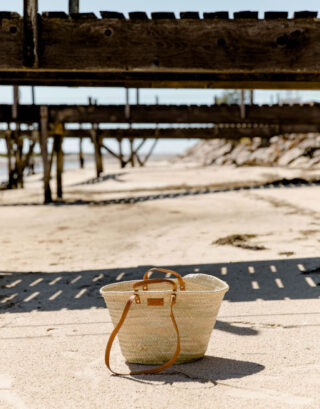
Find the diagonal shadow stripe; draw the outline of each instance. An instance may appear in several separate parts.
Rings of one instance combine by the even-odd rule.
[[[55,311],[63,309],[87,309],[104,307],[104,302],[98,291],[104,285],[119,281],[141,279],[144,272],[152,266],[140,266],[132,268],[104,269],[98,270],[85,270],[74,272],[63,271],[55,273],[37,272],[38,273],[0,272],[0,285],[1,291],[0,312],[27,312],[35,310],[48,311]],[[320,257],[312,258],[272,260],[191,265],[179,265],[167,266],[167,268],[175,270],[183,275],[191,273],[202,273],[214,275],[228,282],[230,289],[224,298],[232,302],[253,301],[258,299],[269,300],[298,299],[315,299],[320,297],[320,275],[313,272],[320,268]]]

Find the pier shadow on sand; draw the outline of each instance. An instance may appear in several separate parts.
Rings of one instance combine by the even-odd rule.
[[[312,187],[320,187],[320,180],[318,179],[312,181],[308,181],[304,179],[295,178],[290,180],[286,179],[277,180],[269,183],[254,185],[249,185],[218,188],[208,187],[199,188],[191,187],[187,189],[175,191],[144,195],[130,196],[112,199],[98,200],[85,199],[63,200],[54,201],[46,205],[49,206],[82,206],[86,205],[97,206],[102,206],[128,204],[135,204],[144,202],[161,200],[203,195],[225,193],[238,191],[242,191],[266,189],[291,188]],[[0,207],[29,206],[43,206],[43,202],[12,202],[8,203],[0,203]],[[112,179],[113,177],[117,178],[118,174],[113,175],[106,175],[99,178],[94,178],[84,182],[76,184],[75,186],[86,184],[92,184],[99,183],[101,178]],[[119,182],[123,182],[120,180],[115,178]],[[106,189],[105,193],[107,194],[108,190]],[[85,192],[82,194],[85,196]]]
[[[105,307],[103,298],[99,295],[99,289],[106,284],[128,280],[141,279],[145,271],[152,266],[140,266],[131,268],[106,269],[96,270],[82,270],[74,272],[62,271],[53,273],[45,272],[26,272],[0,271],[0,313],[40,311],[58,311],[63,309],[76,310]],[[171,265],[165,267],[178,271],[182,276],[191,273],[203,273],[213,275],[226,281],[231,289],[225,294],[225,299],[231,302],[253,301],[258,300],[315,299],[320,297],[320,257],[310,258],[253,261],[229,263],[221,263],[186,265]],[[250,335],[250,328],[235,328],[226,323],[218,322],[217,329],[231,332],[240,331],[244,335]]]

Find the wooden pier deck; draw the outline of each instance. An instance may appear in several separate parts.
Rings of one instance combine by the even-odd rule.
[[[257,12],[239,11],[231,17],[228,12],[208,12],[201,15],[197,12],[182,12],[178,18],[172,13],[165,12],[157,13],[131,12],[128,19],[121,13],[102,11],[99,18],[93,13],[83,13],[45,12],[39,15],[36,0],[25,0],[25,16],[7,12],[0,13],[0,84],[134,87],[209,88],[320,89],[320,24],[315,11],[296,12],[291,19],[286,12],[266,12],[261,20]]]

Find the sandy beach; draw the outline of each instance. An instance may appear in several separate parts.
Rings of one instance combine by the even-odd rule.
[[[279,408],[319,409],[320,366],[319,349],[320,325],[320,187],[316,182],[320,170],[289,169],[276,167],[202,167],[194,163],[174,163],[154,160],[145,168],[124,168],[106,162],[104,175],[97,180],[92,166],[85,169],[67,169],[64,173],[64,202],[42,206],[42,176],[38,174],[26,178],[25,189],[0,192],[1,301],[0,332],[1,355],[0,360],[0,409],[80,408],[171,408],[175,407],[212,408]],[[221,308],[205,359],[189,364],[172,366],[166,373],[154,376],[144,375],[125,378],[111,376],[104,366],[104,348],[112,327],[109,315],[98,292],[100,287],[110,282],[140,278],[149,266],[161,266],[171,268],[183,274],[194,272],[212,274],[228,282],[230,289]],[[117,344],[113,354],[113,366],[125,367]],[[282,181],[296,178],[311,181],[305,184],[287,184]]]

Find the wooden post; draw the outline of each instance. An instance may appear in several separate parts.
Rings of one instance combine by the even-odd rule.
[[[117,138],[117,139],[119,146],[119,155],[120,167],[123,168],[125,167],[125,163],[123,158],[122,145],[122,140],[121,138]]]
[[[28,175],[34,174],[34,165],[32,156],[33,154],[34,149],[36,142],[36,138],[35,140],[32,136],[31,139],[29,141],[29,148],[27,153],[24,159],[24,169],[28,168]]]
[[[82,145],[83,140],[81,136],[79,139],[79,158],[80,168],[83,169],[84,167],[84,158],[83,154]]]
[[[35,88],[33,85],[31,88],[32,105],[36,104],[35,103]]]
[[[24,66],[29,67],[38,67],[39,63],[38,54],[38,0],[24,0],[24,10],[23,8],[24,16],[24,41],[23,52]]]
[[[52,199],[50,183],[50,171],[48,157],[48,149],[47,145],[48,133],[48,106],[40,106],[40,120],[41,130],[39,135],[40,137],[40,145],[43,165],[43,169],[44,191],[44,203],[46,204],[52,202]]]
[[[62,135],[55,135],[54,138],[54,149],[56,156],[56,175],[57,193],[57,197],[58,199],[62,199],[63,195],[62,183],[63,163],[63,156],[62,143],[63,139]]]
[[[155,139],[149,151],[142,162],[140,160],[140,166],[142,166],[142,167],[146,164],[148,160],[151,156],[155,148],[158,141],[158,139]]]
[[[15,186],[23,188],[24,185],[23,180],[23,169],[24,171],[23,162],[23,138],[20,134],[20,125],[18,121],[19,93],[19,87],[14,85],[13,90],[13,98],[12,113],[12,117],[15,122],[15,127],[14,136],[15,142],[17,147],[15,153],[16,162],[15,165],[16,181],[13,183],[17,185]]]
[[[250,91],[250,104],[253,105],[254,103],[254,91],[252,88]]]
[[[143,162],[140,158],[138,153],[141,148],[145,143],[147,139],[142,139],[142,140],[138,146],[136,147],[135,152],[135,156],[140,166],[143,166]]]
[[[126,96],[125,113],[125,117],[128,122],[130,119],[130,112],[129,95],[129,90],[130,89],[126,88]]]
[[[69,0],[69,14],[74,13],[79,13],[79,0]]]
[[[130,159],[131,167],[134,167],[135,166],[135,162],[134,157],[135,157],[134,144],[134,140],[133,138],[129,138],[130,146]]]
[[[245,112],[244,95],[244,91],[245,90],[241,89],[241,93],[240,106],[240,115],[241,119],[244,119],[245,117]]]
[[[24,186],[23,171],[24,173],[23,156],[23,151],[24,139],[22,135],[20,133],[20,129],[19,124],[16,124],[17,129],[16,130],[16,142],[17,146],[16,155],[16,160],[17,180],[17,187],[23,188]]]
[[[8,123],[8,130],[6,136],[6,145],[7,149],[8,169],[8,183],[7,187],[8,189],[12,189],[14,186],[13,172],[12,165],[12,133],[10,129],[10,125]]]
[[[92,137],[94,145],[95,154],[96,172],[98,178],[102,172],[103,174],[103,164],[101,148],[101,139],[99,135],[98,131],[93,125],[92,132]]]

